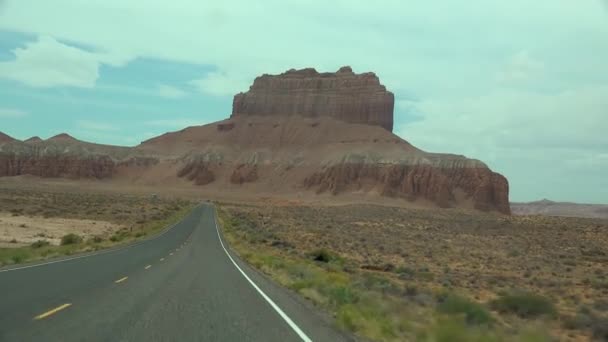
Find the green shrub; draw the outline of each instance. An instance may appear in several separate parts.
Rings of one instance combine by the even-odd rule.
[[[407,276],[413,278],[416,272],[415,270],[409,267],[404,266],[400,266],[394,271],[400,275]]]
[[[592,322],[591,327],[593,337],[597,339],[599,341],[608,341],[608,318],[597,318]]]
[[[329,294],[330,301],[335,305],[338,306],[357,302],[359,299],[359,297],[355,290],[348,286],[338,286],[330,289]]]
[[[447,295],[440,303],[437,308],[439,312],[447,314],[464,314],[465,320],[467,324],[475,325],[490,324],[493,320],[491,314],[482,305],[457,295]]]
[[[30,245],[31,247],[36,249],[39,248],[44,247],[50,245],[49,241],[45,240],[38,240]]]
[[[73,233],[69,233],[71,234],[64,235],[61,239],[61,245],[66,245],[77,244],[82,242],[82,237]]]
[[[521,292],[519,293],[506,294],[492,302],[492,307],[496,310],[502,313],[512,313],[522,318],[534,318],[543,315],[547,315],[551,316],[555,315],[556,311],[553,303],[546,298],[542,296],[530,293]]]
[[[465,322],[455,318],[451,317],[440,319],[429,329],[418,336],[417,340],[422,341],[449,342],[485,342],[500,341],[500,338],[491,332],[481,328],[482,327],[472,327]]]
[[[31,255],[26,251],[22,249],[14,251],[14,254],[11,255],[10,258],[11,261],[16,264],[23,262],[31,258]]]
[[[110,237],[110,241],[115,242],[121,241],[123,237],[121,237],[123,236],[119,234],[115,234]]]
[[[311,258],[315,261],[326,263],[330,262],[333,258],[333,257],[327,250],[323,249],[318,249],[320,250],[316,250],[311,253]]]

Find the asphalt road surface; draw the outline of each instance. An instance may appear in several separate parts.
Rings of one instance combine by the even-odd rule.
[[[182,221],[158,237],[130,246],[86,256],[58,260],[54,262],[28,265],[15,268],[0,268],[0,341],[265,341],[343,341],[348,339],[332,328],[324,318],[288,291],[276,285],[237,258],[221,238],[216,226],[214,209],[209,205],[200,205]]]

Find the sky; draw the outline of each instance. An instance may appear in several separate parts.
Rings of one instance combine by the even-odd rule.
[[[356,72],[374,71],[395,95],[395,134],[426,151],[460,154],[481,160],[509,179],[511,201],[530,201],[540,199],[608,204],[608,0],[520,0],[498,1],[476,0],[379,1],[339,0],[267,0],[263,1],[135,0],[0,0],[0,131],[22,140],[37,135],[44,139],[61,132],[92,142],[132,146],[161,133],[224,119],[231,113],[232,95],[247,89],[256,75],[280,73],[291,68],[313,67],[320,71],[334,71],[347,64]]]

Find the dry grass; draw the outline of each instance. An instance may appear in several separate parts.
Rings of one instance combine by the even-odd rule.
[[[411,321],[406,326],[386,328],[387,334],[358,333],[379,340],[416,339],[416,326],[433,327],[445,313],[438,309],[446,294],[456,294],[473,303],[459,306],[456,311],[477,312],[478,317],[486,317],[475,307],[476,303],[491,312],[493,337],[479,333],[486,339],[516,339],[512,333],[541,329],[562,340],[580,341],[605,338],[608,313],[608,221],[589,219],[534,217],[510,217],[449,210],[413,210],[374,206],[314,207],[268,207],[223,205],[223,215],[228,221],[236,248],[244,251],[245,258],[264,271],[288,286],[295,276],[254,256],[263,252],[282,260],[308,263],[345,276],[351,285],[362,277],[376,276],[387,283],[376,289],[364,287],[365,291],[392,297],[407,308],[408,314],[388,313]],[[335,314],[340,324],[342,306],[323,305],[328,299],[313,286],[301,286],[297,291]],[[426,321],[415,318],[417,310],[433,312],[435,318]],[[324,252],[340,262],[322,262]],[[435,326],[434,331],[450,324]]]
[[[88,251],[96,250],[144,238],[161,230],[168,225],[184,216],[193,206],[193,202],[175,199],[159,198],[155,196],[138,196],[121,194],[47,191],[30,189],[0,188],[0,217],[8,217],[3,223],[8,224],[21,223],[16,226],[4,229],[0,237],[4,240],[0,248],[0,266]],[[80,227],[70,230],[69,225],[79,223]],[[75,234],[74,239],[65,239],[67,234]],[[68,240],[72,242],[56,246]]]

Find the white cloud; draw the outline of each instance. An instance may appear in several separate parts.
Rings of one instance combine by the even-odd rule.
[[[242,91],[248,91],[248,85],[254,80],[247,80],[240,77],[231,76],[222,72],[211,72],[201,79],[191,81],[190,83],[202,92],[208,94],[216,96],[232,96]]]
[[[608,127],[608,85],[578,89],[551,94],[533,93],[519,91],[501,90],[475,97],[456,99],[437,99],[422,101],[416,105],[418,111],[424,115],[424,120],[404,125],[398,128],[398,133],[414,143],[435,151],[445,150],[449,146],[449,152],[456,152],[460,151],[474,153],[474,149],[515,148],[528,149],[579,148],[593,150],[608,149],[608,135],[603,134]]]
[[[162,85],[158,85],[158,95],[165,98],[173,99],[177,99],[185,97],[188,93],[176,87],[168,85],[166,85],[160,84]]]
[[[27,43],[25,47],[20,47],[13,50],[16,59],[0,63],[0,77],[16,81],[34,87],[44,88],[58,86],[67,86],[87,88],[93,87],[99,75],[99,68],[102,63],[118,66],[124,64],[129,59],[102,53],[94,53],[79,49],[62,43],[50,36],[43,35],[38,37],[37,41]]]
[[[529,80],[542,71],[544,64],[531,57],[528,51],[522,50],[511,57],[504,69],[497,74],[497,80],[501,83],[515,83]]]
[[[0,108],[0,118],[20,118],[24,117],[28,115],[28,113],[24,111],[19,109],[9,108]]]
[[[457,99],[452,98],[427,100],[416,104],[417,111],[423,115],[423,119],[396,127],[396,133],[416,146],[432,152],[446,152],[460,154],[483,160],[496,170],[506,175],[510,179],[512,194],[515,199],[522,199],[529,192],[539,193],[551,183],[557,188],[551,191],[570,191],[571,195],[581,194],[591,197],[596,192],[596,186],[604,177],[601,166],[608,150],[608,99],[608,85],[569,90],[557,93],[546,94],[509,90],[497,90],[481,96]]]
[[[77,121],[77,126],[82,129],[94,131],[116,131],[120,129],[116,126],[108,123],[100,122],[85,120],[81,120]]]
[[[145,124],[149,126],[159,127],[169,129],[174,129],[195,126],[203,125],[209,123],[209,121],[201,120],[197,120],[185,118],[176,118],[174,119],[162,119],[146,121]]]
[[[250,83],[254,76],[263,73],[277,73],[292,68],[311,66],[328,72],[348,63],[357,71],[375,71],[395,92],[413,88],[422,96],[449,91],[461,94],[487,88],[489,82],[493,83],[496,70],[495,58],[530,45],[548,50],[554,58],[552,63],[573,74],[582,74],[601,66],[608,57],[608,49],[602,48],[608,28],[601,2],[555,4],[549,1],[532,2],[525,0],[490,2],[481,0],[408,3],[396,0],[384,0],[381,6],[373,2],[336,0],[329,8],[324,0],[296,1],[268,0],[261,5],[250,1],[227,0],[219,3],[194,0],[175,0],[169,8],[165,1],[103,0],[80,1],[60,0],[45,2],[34,0],[10,1],[0,23],[0,28],[24,32],[37,32],[96,46],[130,55],[217,66],[221,72],[200,83],[203,91],[232,95],[240,90],[241,79]],[[196,36],[196,43],[192,43],[193,32],[206,32]],[[137,13],[137,25],[132,25],[133,13]],[[233,81],[235,86],[225,87]]]

